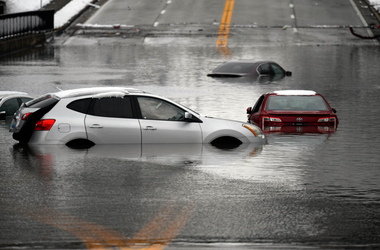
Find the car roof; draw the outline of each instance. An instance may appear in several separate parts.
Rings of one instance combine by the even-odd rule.
[[[28,93],[24,92],[14,91],[0,91],[0,99],[4,97],[15,95],[20,95],[24,96],[25,94],[27,97]]]
[[[82,88],[67,90],[63,90],[52,94],[60,98],[68,98],[73,97],[88,96],[92,96],[97,98],[106,97],[116,97],[125,96],[126,94],[133,93],[147,93],[143,91],[138,89],[133,88],[119,87],[90,87],[88,88]]]
[[[320,95],[316,92],[311,90],[280,90],[278,91],[269,92],[266,94],[273,95],[298,95],[309,96]]]
[[[227,63],[248,63],[252,64],[265,63],[274,63],[278,64],[277,63],[273,61],[259,60],[260,61],[249,59],[241,59],[237,60],[231,60],[224,62]]]

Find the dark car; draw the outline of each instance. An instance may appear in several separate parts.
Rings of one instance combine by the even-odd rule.
[[[262,76],[280,76],[278,77],[290,76],[292,73],[283,69],[280,65],[275,62],[271,61],[264,61],[242,60],[231,60],[224,63],[220,65],[209,74],[206,76],[213,77],[222,78],[251,77],[256,78]]]
[[[253,107],[247,107],[248,121],[252,124],[254,124],[260,127],[264,133],[280,132],[291,133],[328,133],[335,132],[338,126],[339,121],[336,115],[336,110],[330,107],[330,106],[326,99],[320,94],[314,91],[306,90],[283,90],[281,91],[269,92],[261,96]]]
[[[18,110],[22,103],[26,102],[33,99],[33,98],[26,93],[25,92],[11,91],[0,91],[0,120],[4,120],[8,116],[13,116],[16,111]]]

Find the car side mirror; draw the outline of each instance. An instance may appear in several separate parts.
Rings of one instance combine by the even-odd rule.
[[[335,113],[337,113],[336,109],[332,108],[332,111]]]
[[[196,117],[191,114],[192,113],[186,112],[185,113],[184,120],[188,122],[195,122],[202,123],[202,121]]]
[[[192,118],[192,114],[188,113],[190,112],[185,112],[185,120],[191,120]]]
[[[252,112],[252,107],[248,107],[246,112],[247,114],[251,114]]]
[[[5,120],[6,118],[6,111],[0,111],[0,120]]]
[[[292,72],[288,71],[286,71],[285,74],[287,76],[291,76],[292,74]]]

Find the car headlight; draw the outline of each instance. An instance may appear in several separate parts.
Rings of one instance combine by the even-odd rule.
[[[257,137],[264,137],[264,135],[261,129],[254,125],[250,124],[243,124],[242,126],[249,130]]]

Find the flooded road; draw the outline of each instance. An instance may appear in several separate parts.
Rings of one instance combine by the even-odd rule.
[[[124,86],[138,88],[167,97],[203,114],[215,117],[246,121],[246,108],[253,105],[262,94],[269,91],[291,89],[314,90],[322,94],[337,111],[340,123],[337,131],[332,134],[269,134],[267,145],[245,145],[233,150],[221,150],[208,145],[173,145],[166,147],[151,145],[137,147],[129,145],[111,146],[95,146],[87,150],[70,149],[66,147],[23,147],[17,144],[8,131],[10,121],[0,122],[0,233],[0,249],[29,248],[129,248],[193,248],[198,247],[268,249],[272,246],[285,249],[300,248],[320,248],[327,249],[380,247],[380,164],[378,123],[380,116],[378,108],[380,92],[379,71],[380,47],[371,45],[351,46],[321,46],[317,45],[297,46],[266,45],[233,47],[219,50],[214,46],[172,45],[157,46],[156,40],[150,39],[148,45],[99,42],[74,43],[66,46],[49,46],[10,56],[0,58],[0,90],[24,91],[35,97],[62,89],[98,86]],[[263,78],[254,80],[240,79],[215,79],[205,76],[221,63],[230,59],[274,60],[293,73],[291,77],[273,80]]]

